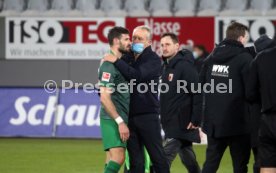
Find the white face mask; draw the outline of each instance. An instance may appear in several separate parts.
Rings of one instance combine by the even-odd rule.
[[[197,52],[195,51],[193,51],[194,60],[195,58],[196,60],[199,56]]]

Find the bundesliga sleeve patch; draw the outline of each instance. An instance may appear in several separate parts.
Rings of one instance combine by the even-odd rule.
[[[168,77],[168,81],[170,81],[170,83],[173,79],[174,74],[170,73]]]
[[[104,81],[109,82],[111,77],[111,74],[106,72],[103,72],[102,77],[102,79],[100,80]]]

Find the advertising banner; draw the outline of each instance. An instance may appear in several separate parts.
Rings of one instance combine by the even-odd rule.
[[[152,18],[140,17],[136,18],[126,17],[126,27],[132,32],[135,27],[141,25],[146,25],[150,27],[153,32],[153,37],[152,48],[161,56],[160,41],[160,37],[163,33],[168,32],[172,32],[178,35],[180,43],[182,47],[189,47],[200,44],[205,46],[208,51],[212,50],[214,46],[214,37],[215,39],[214,32],[214,17],[188,17],[184,18],[178,17],[172,17],[174,18],[168,17],[167,18],[161,17]]]
[[[182,46],[190,46],[198,44],[203,44],[210,52],[214,45],[214,17],[206,17],[202,18],[196,17],[179,18],[181,17],[169,18],[160,17],[152,18],[143,18],[145,17],[133,18],[129,17],[125,18],[53,18],[7,17],[5,20],[5,55],[6,59],[100,59],[109,49],[107,37],[108,30],[115,26],[122,26],[128,28],[132,32],[135,27],[139,25],[147,25],[153,30],[153,40],[152,47],[160,56],[160,36],[165,32],[172,32],[178,35]]]
[[[135,27],[141,25],[147,25],[153,30],[153,37],[152,48],[161,56],[160,41],[160,36],[165,32],[172,32],[178,35],[182,47],[187,47],[200,44],[205,46],[210,52],[214,46],[225,38],[226,30],[227,26],[233,21],[237,21],[247,25],[250,29],[250,37],[249,44],[251,44],[262,34],[267,34],[271,39],[275,37],[276,17],[184,17],[137,17],[115,18],[41,18],[7,17],[5,20],[5,29],[1,30],[5,32],[5,55],[6,59],[100,59],[109,49],[107,37],[108,30],[115,26],[122,26],[127,28],[132,32]]]
[[[64,93],[56,93],[56,92],[49,94],[43,89],[2,89],[0,91],[0,136],[10,136],[14,137],[18,136],[31,137],[74,137],[97,138],[101,137],[99,125],[99,113],[100,107],[99,96],[95,93],[86,93],[82,91],[75,92],[75,90],[68,90]]]
[[[66,90],[65,92],[60,94],[59,104],[57,110],[57,117],[58,117],[56,125],[57,125],[56,132],[56,137],[78,137],[99,138],[101,137],[100,130],[100,119],[99,115],[100,111],[100,101],[99,97],[97,93],[87,93],[81,90],[77,91],[73,90]]]
[[[107,35],[109,29],[115,26],[125,26],[125,18],[38,18],[8,17],[5,19],[6,35],[6,59],[100,59],[109,49]]]
[[[5,89],[1,88],[0,91],[0,136],[18,136],[41,137],[52,137],[52,132],[54,120],[54,111],[57,98],[56,99],[55,93],[50,94],[46,92],[42,89]]]
[[[72,138],[101,138],[100,123],[100,100],[98,94],[94,91],[84,92],[84,90],[80,90],[70,89],[48,93],[44,89],[38,88],[0,88],[0,137],[41,137]],[[201,132],[200,135],[202,144],[206,144],[206,135]],[[164,135],[163,131],[162,135]]]

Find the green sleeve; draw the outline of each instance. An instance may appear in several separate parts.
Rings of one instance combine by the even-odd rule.
[[[99,71],[99,75],[98,73],[99,81],[99,86],[102,87],[115,88],[115,84],[114,80],[116,75],[116,70],[113,64],[108,62],[105,62],[100,66]]]

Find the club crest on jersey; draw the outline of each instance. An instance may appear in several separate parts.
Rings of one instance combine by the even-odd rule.
[[[102,79],[100,80],[104,81],[109,82],[111,77],[111,74],[106,72],[103,72],[102,77]]]
[[[168,81],[170,81],[170,83],[173,79],[174,74],[170,73],[168,76]]]

